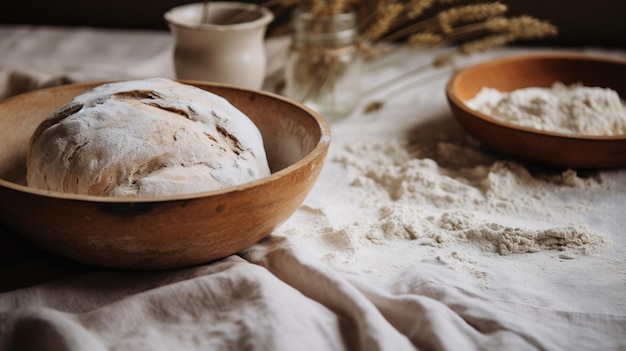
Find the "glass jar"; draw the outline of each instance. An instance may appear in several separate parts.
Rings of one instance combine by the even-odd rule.
[[[337,119],[348,115],[355,109],[360,97],[361,57],[357,44],[358,35],[357,26],[357,18],[355,12],[348,12],[335,15],[321,15],[315,16],[296,8],[293,14],[291,25],[291,43],[285,68],[285,96],[302,103],[316,111],[329,120]]]

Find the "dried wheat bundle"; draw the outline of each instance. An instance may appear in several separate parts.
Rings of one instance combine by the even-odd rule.
[[[515,41],[537,39],[557,35],[558,29],[550,23],[525,15],[517,17],[506,17],[507,7],[502,1],[432,0],[270,0],[264,5],[287,10],[297,6],[317,17],[332,16],[349,10],[354,11],[359,15],[360,43],[363,50],[369,54],[388,53],[387,46],[405,43],[412,47],[423,47],[447,45],[457,47],[459,54],[468,54],[508,44]]]

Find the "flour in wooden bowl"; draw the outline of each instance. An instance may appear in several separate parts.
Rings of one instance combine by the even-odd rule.
[[[501,121],[525,127],[546,131],[575,135],[592,135],[601,136],[626,135],[626,107],[616,91],[608,88],[583,86],[582,84],[565,85],[556,81],[550,88],[534,87],[520,89],[509,92],[502,92],[496,89],[487,87],[482,88],[476,96],[466,102],[469,107]]]

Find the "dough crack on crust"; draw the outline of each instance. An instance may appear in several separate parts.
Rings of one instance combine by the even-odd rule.
[[[104,84],[77,96],[42,122],[31,138],[27,156],[27,181],[29,186],[48,190],[80,194],[104,196],[165,196],[210,191],[244,183],[267,176],[270,172],[260,132],[249,118],[223,98],[198,88],[161,78]]]
[[[245,151],[239,142],[237,138],[227,131],[225,128],[219,126],[215,129],[226,139],[229,140],[231,144],[233,147],[232,151],[236,154],[239,155],[240,153]]]
[[[68,154],[66,160],[65,158],[65,162],[69,163],[80,150],[81,148],[89,143],[89,141],[85,141],[85,142],[75,145],[73,149],[73,152],[69,153]]]

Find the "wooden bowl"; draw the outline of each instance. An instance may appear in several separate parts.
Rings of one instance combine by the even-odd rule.
[[[330,142],[330,130],[324,119],[302,105],[273,94],[224,85],[187,81],[187,83],[223,96],[252,119],[262,134],[272,175],[256,181],[222,190],[195,194],[156,198],[132,198],[88,196],[46,191],[27,187],[25,181],[25,157],[29,138],[39,123],[52,112],[69,101],[75,96],[101,83],[78,84],[38,90],[8,99],[0,103],[0,221],[27,239],[45,249],[67,258],[85,263],[110,267],[137,269],[153,269],[179,267],[215,260],[237,252],[261,240],[291,216],[300,205],[314,184],[322,168]]]
[[[626,61],[617,59],[570,53],[544,53],[515,56],[497,59],[467,68],[454,75],[447,84],[446,93],[449,104],[455,118],[469,133],[488,146],[501,152],[542,165],[563,168],[587,169],[626,167],[626,135],[614,136],[575,136],[523,127],[500,121],[467,107],[465,102],[475,96],[482,87],[491,87],[505,92],[528,87],[548,87],[557,81],[567,84],[581,83],[586,86],[598,86],[615,90],[622,98],[626,98]]]

